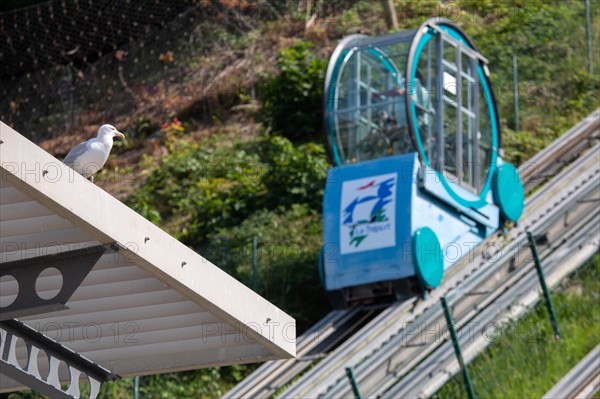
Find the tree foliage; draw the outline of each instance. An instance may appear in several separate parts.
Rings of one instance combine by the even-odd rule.
[[[314,142],[322,142],[322,118],[321,97],[326,61],[318,56],[316,50],[324,44],[295,39],[295,44],[277,52],[278,74],[263,76],[258,96],[263,104],[259,118],[264,124],[263,132],[251,138],[241,139],[225,133],[190,142],[184,134],[172,134],[168,144],[169,154],[150,166],[146,183],[127,200],[130,206],[180,239],[248,286],[252,284],[252,240],[256,237],[258,244],[257,292],[298,319],[299,332],[318,319],[327,309],[316,269],[322,231],[320,214],[327,163],[323,146]],[[405,2],[395,2],[402,29],[415,29],[429,17],[444,16],[462,27],[490,62],[491,78],[497,97],[503,132],[503,144],[508,161],[520,164],[598,105],[599,78],[587,73],[584,1],[462,0],[453,2],[424,0]],[[251,369],[246,365],[141,378],[141,397],[218,397]],[[372,1],[335,1],[322,6],[336,19],[328,28],[325,42],[359,30],[378,35],[383,24],[379,15],[374,15]],[[520,132],[514,130],[512,64],[512,54],[518,55],[521,102]],[[127,397],[132,390],[132,379],[107,384],[103,390],[104,397]],[[594,42],[599,43],[598,2],[593,2]],[[263,29],[278,28],[274,25],[260,27],[253,35],[259,36]],[[11,398],[38,397],[26,394],[12,394]],[[141,120],[139,130],[147,129]],[[290,22],[283,17],[280,25]]]
[[[326,61],[317,57],[313,51],[314,43],[301,41],[292,46],[279,51],[277,62],[280,73],[276,77],[268,76],[262,81],[261,96],[263,103],[263,120],[272,126],[273,131],[281,134],[293,141],[319,140],[322,133],[322,119],[321,102]]]
[[[145,217],[164,226],[188,245],[199,246],[216,230],[236,226],[254,213],[266,209],[288,208],[296,204],[306,204],[312,209],[319,209],[322,199],[325,178],[328,166],[323,146],[312,143],[294,145],[288,139],[278,136],[263,136],[247,141],[219,136],[206,138],[201,143],[179,140],[173,144],[172,152],[152,169],[143,187],[129,198],[129,205]]]

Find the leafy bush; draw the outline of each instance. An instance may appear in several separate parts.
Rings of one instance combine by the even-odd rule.
[[[257,238],[257,292],[277,306],[283,309],[296,319],[298,330],[302,331],[317,321],[329,308],[317,271],[318,255],[322,240],[322,228],[320,215],[305,204],[295,204],[286,209],[282,207],[269,211],[265,210],[255,213],[238,226],[231,228],[219,228],[199,250],[201,254],[250,287],[252,280],[252,255],[253,237]]]
[[[297,44],[279,51],[277,63],[280,71],[280,75],[266,77],[261,86],[261,98],[263,102],[264,119],[272,128],[274,132],[282,134],[293,141],[320,140],[322,133],[322,95],[326,61],[317,57],[311,50],[313,43],[301,41]]]
[[[547,131],[545,135],[539,134],[535,135],[528,131],[523,130],[516,132],[506,127],[503,131],[503,136],[504,140],[502,144],[505,151],[505,159],[515,165],[519,165],[531,158],[532,155],[543,149],[546,144],[551,141],[553,135]]]
[[[220,229],[238,225],[246,218],[255,212],[265,209],[289,208],[294,204],[307,204],[311,209],[320,210],[327,165],[323,147],[312,143],[295,146],[287,139],[277,136],[257,138],[246,142],[221,135],[204,139],[202,143],[174,140],[172,151],[151,172],[143,187],[129,198],[128,203],[135,210],[150,220],[162,226],[189,245],[200,245],[210,233]]]
[[[308,143],[295,147],[290,141],[282,137],[274,136],[267,142],[265,160],[270,167],[269,172],[263,176],[263,181],[268,188],[267,197],[267,202],[271,205],[290,206],[296,203],[308,203],[311,209],[320,210],[322,205],[322,199],[328,165],[326,158],[324,147],[313,143]]]
[[[327,164],[323,146],[311,143],[296,146],[287,139],[279,136],[264,136],[246,141],[218,135],[199,143],[180,140],[173,142],[173,151],[154,167],[142,188],[130,197],[129,205],[144,216],[164,227],[185,243],[198,248],[201,254],[246,284],[251,284],[251,245],[254,235],[259,239],[259,255],[258,292],[296,318],[301,327],[307,327],[318,318],[327,307],[317,270],[318,253],[321,243],[321,219],[320,215]]]
[[[259,179],[251,177],[248,172],[255,165],[260,163],[257,154],[250,154],[241,149],[239,143],[232,148],[219,144],[215,138],[208,138],[201,143],[180,140],[174,143],[173,151],[168,155],[153,169],[143,187],[129,198],[129,206],[154,222],[159,223],[188,244],[195,244],[202,240],[205,232],[216,226],[230,226],[240,223],[252,210],[248,208],[252,198],[265,191]]]

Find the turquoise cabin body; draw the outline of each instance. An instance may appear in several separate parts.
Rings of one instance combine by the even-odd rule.
[[[460,29],[448,21],[437,19],[428,21],[416,30],[377,37],[354,35],[343,39],[333,53],[327,69],[323,102],[329,154],[334,165],[327,180],[323,205],[324,225],[324,243],[320,275],[335,307],[343,307],[357,303],[369,303],[406,297],[438,286],[447,270],[507,221],[516,222],[522,213],[524,198],[522,186],[516,169],[499,157],[500,137],[498,117],[486,59]]]

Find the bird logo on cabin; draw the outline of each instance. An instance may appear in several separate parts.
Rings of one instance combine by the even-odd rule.
[[[388,221],[386,214],[386,205],[393,201],[393,195],[392,188],[395,184],[395,177],[391,177],[379,182],[375,179],[370,181],[366,184],[356,188],[357,193],[353,200],[342,210],[342,216],[343,220],[342,224],[350,228],[350,240],[349,244],[355,248],[359,246],[369,234],[370,230],[369,225]]]

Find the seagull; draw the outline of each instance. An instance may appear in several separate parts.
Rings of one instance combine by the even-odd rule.
[[[70,150],[62,162],[86,178],[90,178],[93,183],[93,175],[103,167],[108,157],[113,145],[113,138],[118,137],[125,140],[124,134],[120,132],[113,126],[108,124],[104,124],[99,129],[96,137],[79,144]]]

